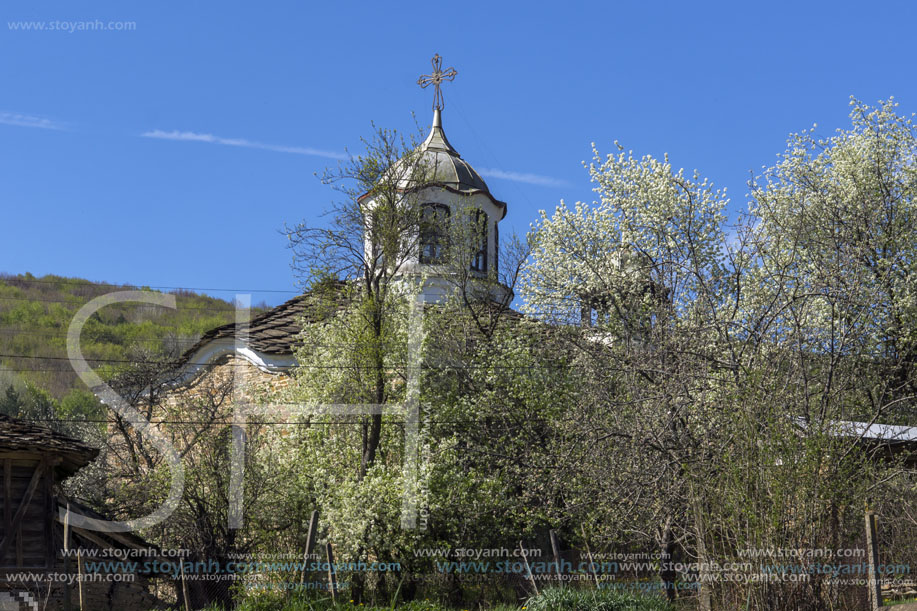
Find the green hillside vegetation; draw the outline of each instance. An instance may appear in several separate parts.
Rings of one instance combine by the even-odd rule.
[[[0,274],[0,409],[9,414],[19,404],[22,414],[40,418],[47,415],[49,404],[73,409],[92,401],[84,384],[77,378],[67,357],[66,335],[74,314],[91,299],[115,291],[148,288],[98,283],[82,279],[49,275],[38,278],[30,274],[16,275]],[[216,298],[182,290],[175,292],[177,309],[141,304],[124,303],[107,306],[92,316],[83,329],[81,344],[83,355],[105,380],[127,366],[141,354],[148,358],[166,358],[179,355],[194,344],[206,330],[234,321],[233,303]]]

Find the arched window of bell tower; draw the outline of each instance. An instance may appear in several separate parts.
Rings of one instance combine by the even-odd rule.
[[[449,207],[443,204],[433,203],[422,204],[420,235],[420,264],[438,264],[444,262],[447,241],[450,216]]]

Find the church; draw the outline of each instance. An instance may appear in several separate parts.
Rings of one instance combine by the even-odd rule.
[[[411,199],[412,223],[404,224],[413,232],[412,245],[394,265],[389,258],[384,264],[394,269],[388,279],[410,285],[422,304],[433,304],[445,301],[456,288],[456,274],[462,275],[474,289],[471,293],[484,304],[497,303],[505,313],[513,297],[512,290],[496,281],[500,264],[500,223],[507,215],[507,204],[494,194],[481,176],[448,140],[444,127],[441,83],[456,76],[453,69],[443,70],[439,56],[433,57],[433,75],[421,78],[418,84],[435,86],[432,122],[426,138],[411,155],[411,163],[423,170],[416,174],[397,164],[387,167],[388,178],[394,178],[397,194]],[[212,329],[180,357],[168,380],[176,396],[188,390],[204,394],[219,386],[232,389],[223,396],[236,400],[236,388],[272,395],[291,384],[303,326],[329,318],[327,301],[307,292],[252,318]],[[874,460],[905,459],[905,465],[913,468],[917,432],[911,427],[844,421],[835,423],[837,436],[849,438],[870,450]],[[380,411],[359,411],[370,404],[347,404],[358,409],[347,414],[373,415],[379,422],[364,425],[361,482],[379,444]],[[388,204],[378,192],[371,190],[355,200],[364,215],[364,227],[373,227],[367,220],[377,208]],[[379,261],[378,244],[365,231],[355,250],[363,253],[363,261]],[[598,297],[582,294],[583,326],[591,326],[592,309],[608,308]],[[470,228],[458,245],[462,258],[455,259],[455,226]],[[640,288],[657,299],[667,299],[665,288],[647,285]],[[585,336],[598,347],[606,345],[605,336],[598,332]],[[405,415],[405,449],[408,444],[408,426],[418,420]],[[559,547],[550,535],[555,557],[560,557]],[[544,541],[550,532],[541,527],[538,535]],[[304,552],[311,554],[311,533]],[[666,584],[674,577],[660,575]],[[369,460],[365,448],[372,446]],[[412,384],[406,379],[407,395]],[[331,559],[330,543],[325,554]],[[378,407],[384,402],[376,401],[371,405]],[[596,409],[606,410],[602,402]]]
[[[494,195],[482,177],[448,140],[443,125],[444,104],[440,86],[443,81],[452,80],[458,73],[452,68],[443,70],[440,55],[434,55],[432,74],[419,78],[418,85],[435,87],[432,124],[428,135],[416,151],[416,166],[422,168],[422,184],[417,184],[402,171],[398,191],[411,194],[421,205],[417,246],[400,265],[394,279],[412,283],[419,288],[419,298],[426,303],[435,303],[444,299],[455,288],[444,263],[449,224],[459,222],[458,217],[468,218],[475,229],[466,271],[472,282],[497,277],[500,247],[499,224],[506,216],[507,204]],[[306,293],[256,316],[243,326],[232,323],[210,330],[179,358],[177,372],[172,374],[173,385],[193,385],[205,372],[233,371],[248,384],[264,388],[278,389],[284,387],[295,364],[294,347],[303,322],[316,322],[324,315],[316,310],[315,300]],[[489,281],[484,297],[507,306],[513,297],[509,288]],[[369,210],[375,205],[372,194],[366,193],[358,200],[362,208]],[[369,250],[373,247],[367,242],[365,249]],[[399,172],[397,165],[392,171]]]

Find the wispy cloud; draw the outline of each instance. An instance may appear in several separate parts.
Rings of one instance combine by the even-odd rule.
[[[528,173],[524,173],[488,168],[477,168],[478,173],[485,177],[495,178],[541,186],[554,187],[558,187],[569,186],[566,181],[552,177]]]
[[[56,130],[60,130],[64,129],[62,126],[47,118],[23,114],[0,111],[0,124],[10,125],[14,126]]]
[[[239,147],[250,148],[293,154],[315,156],[340,160],[349,158],[344,153],[321,150],[309,147],[277,145],[237,138],[223,138],[211,134],[177,130],[165,131],[156,129],[142,133],[141,137],[167,140],[193,142],[200,142]]]

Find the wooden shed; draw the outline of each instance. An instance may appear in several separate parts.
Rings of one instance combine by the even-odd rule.
[[[3,470],[2,497],[2,519],[0,523],[0,570],[14,569],[53,568],[57,563],[58,550],[55,545],[53,533],[57,510],[57,484],[77,471],[96,457],[99,451],[79,441],[54,432],[48,428],[0,415],[0,461]]]
[[[2,471],[0,496],[0,609],[74,609],[111,610],[155,608],[161,604],[149,593],[148,582],[149,574],[122,574],[114,579],[105,576],[81,574],[79,561],[65,556],[63,515],[67,509],[96,518],[104,518],[83,505],[64,497],[60,483],[96,458],[99,450],[48,428],[0,414],[0,464]],[[66,548],[85,557],[127,557],[130,553],[158,556],[158,549],[132,533],[108,533],[69,528]],[[108,553],[117,550],[119,555]],[[106,548],[109,552],[98,554]]]

